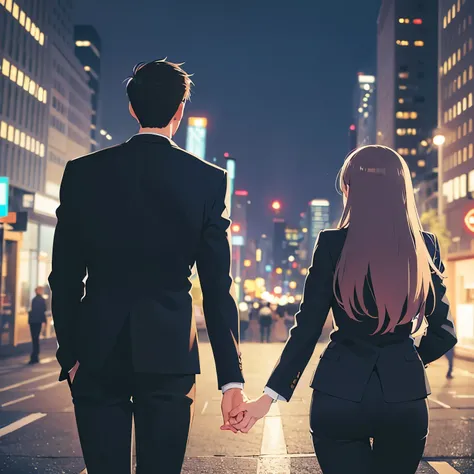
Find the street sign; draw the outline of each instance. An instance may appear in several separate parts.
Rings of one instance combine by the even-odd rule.
[[[8,177],[4,177],[0,176],[0,217],[3,217],[8,215],[8,209],[9,189],[9,181]]]
[[[466,213],[464,220],[465,224],[467,228],[470,232],[474,233],[474,208],[473,208]]]

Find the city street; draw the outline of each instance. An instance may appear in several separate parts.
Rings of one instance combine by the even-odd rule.
[[[321,472],[312,450],[308,422],[311,392],[309,379],[324,345],[320,344],[290,403],[276,403],[267,417],[256,424],[252,432],[246,435],[220,431],[220,395],[216,388],[216,379],[211,351],[208,343],[201,343],[201,363],[204,373],[198,377],[196,410],[183,473],[297,474]],[[50,474],[85,474],[67,383],[57,383],[58,370],[54,356],[55,343],[50,341],[44,344],[41,364],[34,366],[25,365],[26,357],[14,357],[0,361],[0,472],[11,474],[45,473]],[[454,379],[447,381],[445,377],[447,362],[444,358],[428,368],[433,393],[430,401],[431,415],[430,433],[424,460],[419,467],[418,474],[463,474],[474,473],[474,363],[456,359]],[[253,397],[259,394],[283,346],[279,343],[267,344],[243,343],[242,348],[247,395]]]

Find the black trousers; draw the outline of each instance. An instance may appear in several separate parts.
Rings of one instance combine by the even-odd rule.
[[[167,375],[136,372],[132,366],[131,349],[128,323],[121,332],[114,350],[100,373],[88,371],[86,367],[80,366],[70,386],[73,398],[80,441],[88,474],[131,474],[131,454],[132,416],[135,423],[137,466],[136,474],[180,474],[183,462],[194,408],[195,375]]]
[[[32,341],[32,348],[31,361],[36,362],[39,360],[40,347],[39,338],[41,331],[42,323],[30,323],[30,330]]]
[[[260,329],[261,341],[262,343],[266,341],[268,344],[270,341],[271,329],[272,323],[272,319],[269,315],[269,317],[264,316],[266,317],[260,317]]]
[[[414,474],[422,457],[428,432],[428,408],[426,399],[396,403],[387,403],[383,398],[382,390],[378,374],[374,371],[369,381],[362,402],[354,402],[331,396],[316,390],[313,393],[310,424],[316,456],[324,474],[339,474],[343,473],[360,474]]]

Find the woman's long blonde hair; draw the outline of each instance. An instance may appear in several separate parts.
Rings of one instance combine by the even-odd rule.
[[[347,235],[341,255],[336,267],[334,279],[334,293],[338,302],[351,319],[359,321],[356,314],[378,318],[378,325],[373,334],[393,332],[396,326],[409,323],[420,313],[416,330],[421,325],[430,288],[434,291],[431,276],[431,269],[441,275],[431,259],[422,234],[422,227],[416,207],[410,172],[405,160],[393,150],[385,146],[371,145],[357,149],[346,158],[339,175],[339,188],[348,196],[344,200],[344,209],[337,228],[347,228]],[[371,315],[364,300],[364,287],[368,283],[378,311],[376,315]]]

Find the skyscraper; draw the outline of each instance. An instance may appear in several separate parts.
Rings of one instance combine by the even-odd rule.
[[[375,76],[359,73],[357,77],[357,83],[354,95],[354,120],[356,135],[356,147],[375,144],[376,140],[376,131],[375,122],[376,118],[375,97]]]
[[[75,53],[82,65],[88,76],[88,84],[92,92],[91,98],[92,120],[90,133],[91,145],[92,151],[97,150],[100,146],[101,137],[100,132],[102,128],[100,117],[100,89],[101,67],[101,56],[102,52],[101,45],[101,40],[99,35],[93,26],[89,25],[76,25],[74,29]]]
[[[207,118],[201,117],[189,117],[188,122],[186,142],[186,150],[202,159],[205,159],[206,147],[207,122]]]
[[[440,37],[439,60],[439,106],[438,123],[440,135],[445,136],[445,143],[441,148],[438,170],[441,195],[438,203],[440,214],[445,217],[446,226],[451,235],[451,244],[444,258],[448,278],[447,291],[455,318],[459,342],[458,347],[467,346],[474,346],[474,200],[469,199],[474,191],[474,133],[473,129],[474,111],[473,101],[474,87],[474,75],[473,71],[474,57],[473,45],[474,31],[473,19],[474,13],[474,2],[465,0],[440,0],[439,33]]]
[[[432,137],[437,123],[437,11],[434,0],[383,0],[378,20],[377,49],[377,111],[376,115],[377,143],[396,149],[406,160],[415,181],[421,179],[426,172],[430,173],[437,166],[435,153],[428,154],[421,143]]]
[[[309,202],[309,210],[307,214],[309,220],[308,225],[310,236],[310,252],[312,252],[314,248],[317,237],[320,231],[324,229],[329,227],[330,223],[329,216],[329,208],[330,204],[329,201],[322,199],[315,199]]]

